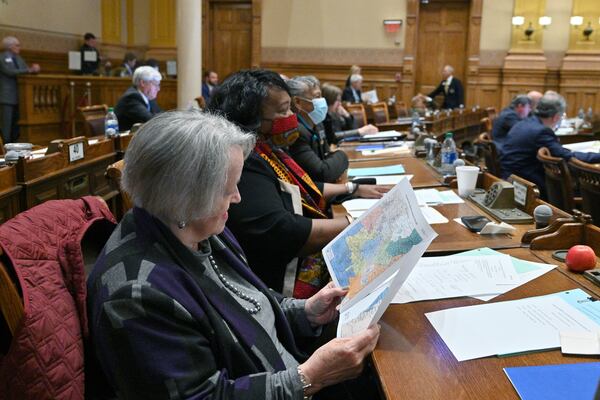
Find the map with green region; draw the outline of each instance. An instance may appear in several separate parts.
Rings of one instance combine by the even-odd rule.
[[[416,222],[407,201],[389,196],[377,203],[357,221],[345,231],[343,235],[335,239],[323,250],[325,257],[334,273],[338,286],[349,288],[348,298],[352,297],[368,284],[396,263],[416,245],[424,241],[416,228]]]

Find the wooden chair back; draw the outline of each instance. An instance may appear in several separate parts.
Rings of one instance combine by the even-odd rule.
[[[596,226],[600,226],[600,167],[592,164],[589,164],[572,157],[568,164],[574,176],[578,183],[579,190],[582,198],[582,211],[587,214],[591,215],[593,221]]]
[[[489,133],[490,138],[493,140],[492,133],[492,121],[489,117],[485,117],[481,119],[481,125],[484,129],[485,132]]]
[[[408,108],[405,102],[400,101],[395,103],[395,107],[398,119],[399,118],[406,117],[410,116]]]
[[[143,123],[136,123],[134,124],[133,124],[130,130],[130,134],[134,134],[142,127]]]
[[[496,118],[497,114],[495,107],[487,107],[485,110],[487,114],[487,117],[493,122],[494,119]]]
[[[79,119],[84,121],[84,134],[87,136],[97,136],[104,135],[104,120],[106,115],[108,111],[108,107],[105,103],[101,105],[95,105],[83,107],[78,107],[78,111]]]
[[[108,166],[105,175],[114,189],[118,190],[120,195],[118,196],[117,207],[117,215],[115,216],[119,221],[127,211],[133,207],[133,203],[130,197],[127,192],[122,189],[121,182],[122,174],[124,166],[124,160],[120,160]]]
[[[389,118],[389,113],[387,103],[383,102],[372,103],[371,107],[375,124],[384,123],[389,123],[390,119]]]
[[[545,173],[546,193],[548,198],[548,202],[561,209],[570,213],[575,207],[575,202],[573,188],[573,181],[568,167],[564,159],[559,157],[553,157],[548,148],[542,147],[538,150],[537,159],[542,163]]]
[[[367,117],[365,108],[362,103],[357,103],[353,104],[347,104],[346,108],[349,113],[354,117],[355,125],[356,128],[359,128],[367,124]]]
[[[501,177],[501,170],[499,158],[497,149],[494,143],[491,138],[491,135],[486,132],[481,133],[476,141],[476,144],[479,148],[482,153],[485,163],[487,169],[489,173],[497,177]]]
[[[197,102],[198,106],[201,110],[205,110],[206,108],[206,102],[203,96],[199,96],[195,98],[196,102]]]
[[[24,308],[23,303],[18,286],[12,272],[11,267],[5,263],[4,257],[2,257],[2,250],[0,250],[0,310],[7,326],[10,332],[11,337],[14,335],[24,315]],[[3,347],[9,344],[10,340],[6,343],[2,343]]]

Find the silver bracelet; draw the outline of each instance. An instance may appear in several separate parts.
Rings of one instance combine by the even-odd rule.
[[[352,194],[354,193],[356,188],[356,184],[350,181],[345,183],[347,191],[348,194]]]
[[[308,400],[312,397],[307,394],[308,388],[309,390],[312,386],[312,385],[306,378],[300,367],[298,365],[297,372],[300,379],[303,391],[303,398],[304,400]]]

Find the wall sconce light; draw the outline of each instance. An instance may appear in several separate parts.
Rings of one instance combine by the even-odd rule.
[[[515,26],[519,27],[523,25],[525,21],[525,18],[522,16],[513,16],[512,19],[512,25]]]
[[[524,32],[525,36],[526,36],[527,40],[531,40],[531,37],[535,31],[532,25],[532,22],[529,22],[529,24],[527,28]]]
[[[552,18],[548,16],[543,16],[539,17],[539,25],[541,25],[545,30],[548,25],[551,25],[552,21]]]
[[[593,28],[591,26],[591,22],[588,22],[588,23],[587,27],[583,30],[583,34],[585,38],[585,40],[589,40],[590,35],[594,32]]]
[[[402,20],[400,19],[386,19],[382,21],[386,32],[389,33],[393,33],[397,32],[402,24]]]
[[[577,27],[582,25],[583,23],[583,17],[581,16],[571,16],[570,19],[570,25],[574,26],[577,30]]]

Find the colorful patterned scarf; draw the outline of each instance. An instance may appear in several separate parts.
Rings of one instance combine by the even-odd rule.
[[[304,215],[312,218],[321,219],[328,218],[325,210],[326,202],[321,192],[307,173],[286,153],[282,149],[273,148],[267,143],[260,141],[255,146],[255,152],[269,164],[279,178],[283,181],[298,186],[300,191]],[[321,251],[299,259],[298,270],[294,287],[293,298],[306,298],[310,297],[320,290],[329,280],[329,275]]]

